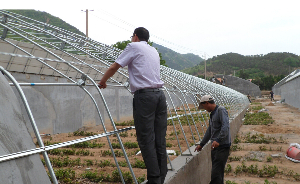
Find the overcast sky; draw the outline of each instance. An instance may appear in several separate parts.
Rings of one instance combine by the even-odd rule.
[[[156,43],[163,45],[180,53],[193,53],[202,57],[205,51],[207,58],[230,52],[246,55],[266,54],[272,52],[288,52],[300,55],[300,25],[299,0],[254,0],[250,1],[242,0],[186,0],[182,1],[166,0],[87,0],[82,1],[56,0],[47,1],[35,0],[18,0],[14,1],[6,1],[0,5],[2,9],[33,9],[47,12],[62,19],[85,33],[85,12],[80,10],[94,10],[89,12],[89,37],[97,41],[110,45],[120,41],[128,40],[132,34],[134,29],[141,26],[147,28],[150,32],[150,40]]]

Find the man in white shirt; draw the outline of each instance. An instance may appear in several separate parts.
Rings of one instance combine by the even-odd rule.
[[[99,83],[99,88],[106,88],[106,81],[115,74],[115,73],[120,67],[124,67],[128,65],[129,79],[130,87],[131,91],[134,95],[133,104],[133,115],[137,138],[147,170],[147,175],[148,183],[155,184],[163,184],[167,173],[166,137],[167,123],[167,110],[166,99],[161,87],[163,86],[164,82],[160,80],[160,58],[156,49],[147,44],[149,38],[149,34],[148,30],[142,27],[139,27],[134,30],[133,36],[131,36],[131,41],[117,59],[108,69]]]

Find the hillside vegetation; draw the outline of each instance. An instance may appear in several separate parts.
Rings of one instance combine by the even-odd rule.
[[[235,53],[228,53],[221,55],[216,56],[206,61],[207,67],[207,72],[211,72],[213,74],[225,74],[227,75],[234,74],[238,76],[242,73],[248,74],[248,78],[262,77],[268,75],[286,75],[296,69],[300,67],[299,56],[291,53],[284,52],[282,53],[271,53],[264,55],[245,56]],[[204,75],[204,61],[196,66],[182,70],[184,72],[193,75]]]
[[[7,10],[7,11],[19,14],[27,17],[41,22],[50,24],[61,28],[78,34],[81,35],[85,35],[85,34],[75,27],[67,23],[61,19],[50,14],[46,12],[34,10]],[[30,22],[29,20],[28,22]]]
[[[195,66],[203,61],[205,61],[200,57],[191,53],[185,54],[180,54],[170,49],[160,45],[153,43],[153,47],[157,48],[158,52],[160,52],[162,55],[162,59],[166,61],[166,63],[170,68],[178,70],[182,70],[186,68],[189,68]]]
[[[221,55],[216,56],[206,61],[207,67],[207,79],[211,78],[213,75],[217,74],[234,75],[241,78],[246,79],[253,79],[252,82],[259,86],[260,90],[271,90],[272,86],[294,70],[300,68],[299,56],[291,53],[284,52],[282,53],[271,53],[264,55],[259,55],[245,56],[235,53],[228,53]],[[196,66],[182,70],[183,72],[203,78],[205,69],[204,70],[204,61]]]

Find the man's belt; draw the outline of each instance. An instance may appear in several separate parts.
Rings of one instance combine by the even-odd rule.
[[[164,90],[161,88],[147,88],[145,89],[140,89],[134,92],[135,95],[141,93],[152,92],[156,92]]]

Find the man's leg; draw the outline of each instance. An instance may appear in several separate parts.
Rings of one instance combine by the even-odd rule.
[[[158,100],[154,92],[148,92],[146,93],[142,93],[134,95],[133,106],[133,111],[134,121],[138,143],[141,150],[142,154],[147,170],[147,175],[148,183],[155,184],[161,184],[160,173],[159,163],[158,163],[156,150],[155,139],[154,125],[155,117],[155,113]]]
[[[167,124],[167,110],[166,99],[164,93],[161,91],[156,94],[159,95],[159,102],[158,102],[156,111],[155,120],[154,130],[155,132],[155,141],[157,157],[159,168],[160,168],[161,184],[163,184],[167,173],[167,160],[166,145],[166,141],[165,136],[166,138]]]
[[[228,147],[226,148],[215,148],[215,149],[211,151],[212,166],[211,179],[210,184],[223,184],[224,182],[224,171],[225,167],[229,154],[230,148]]]

